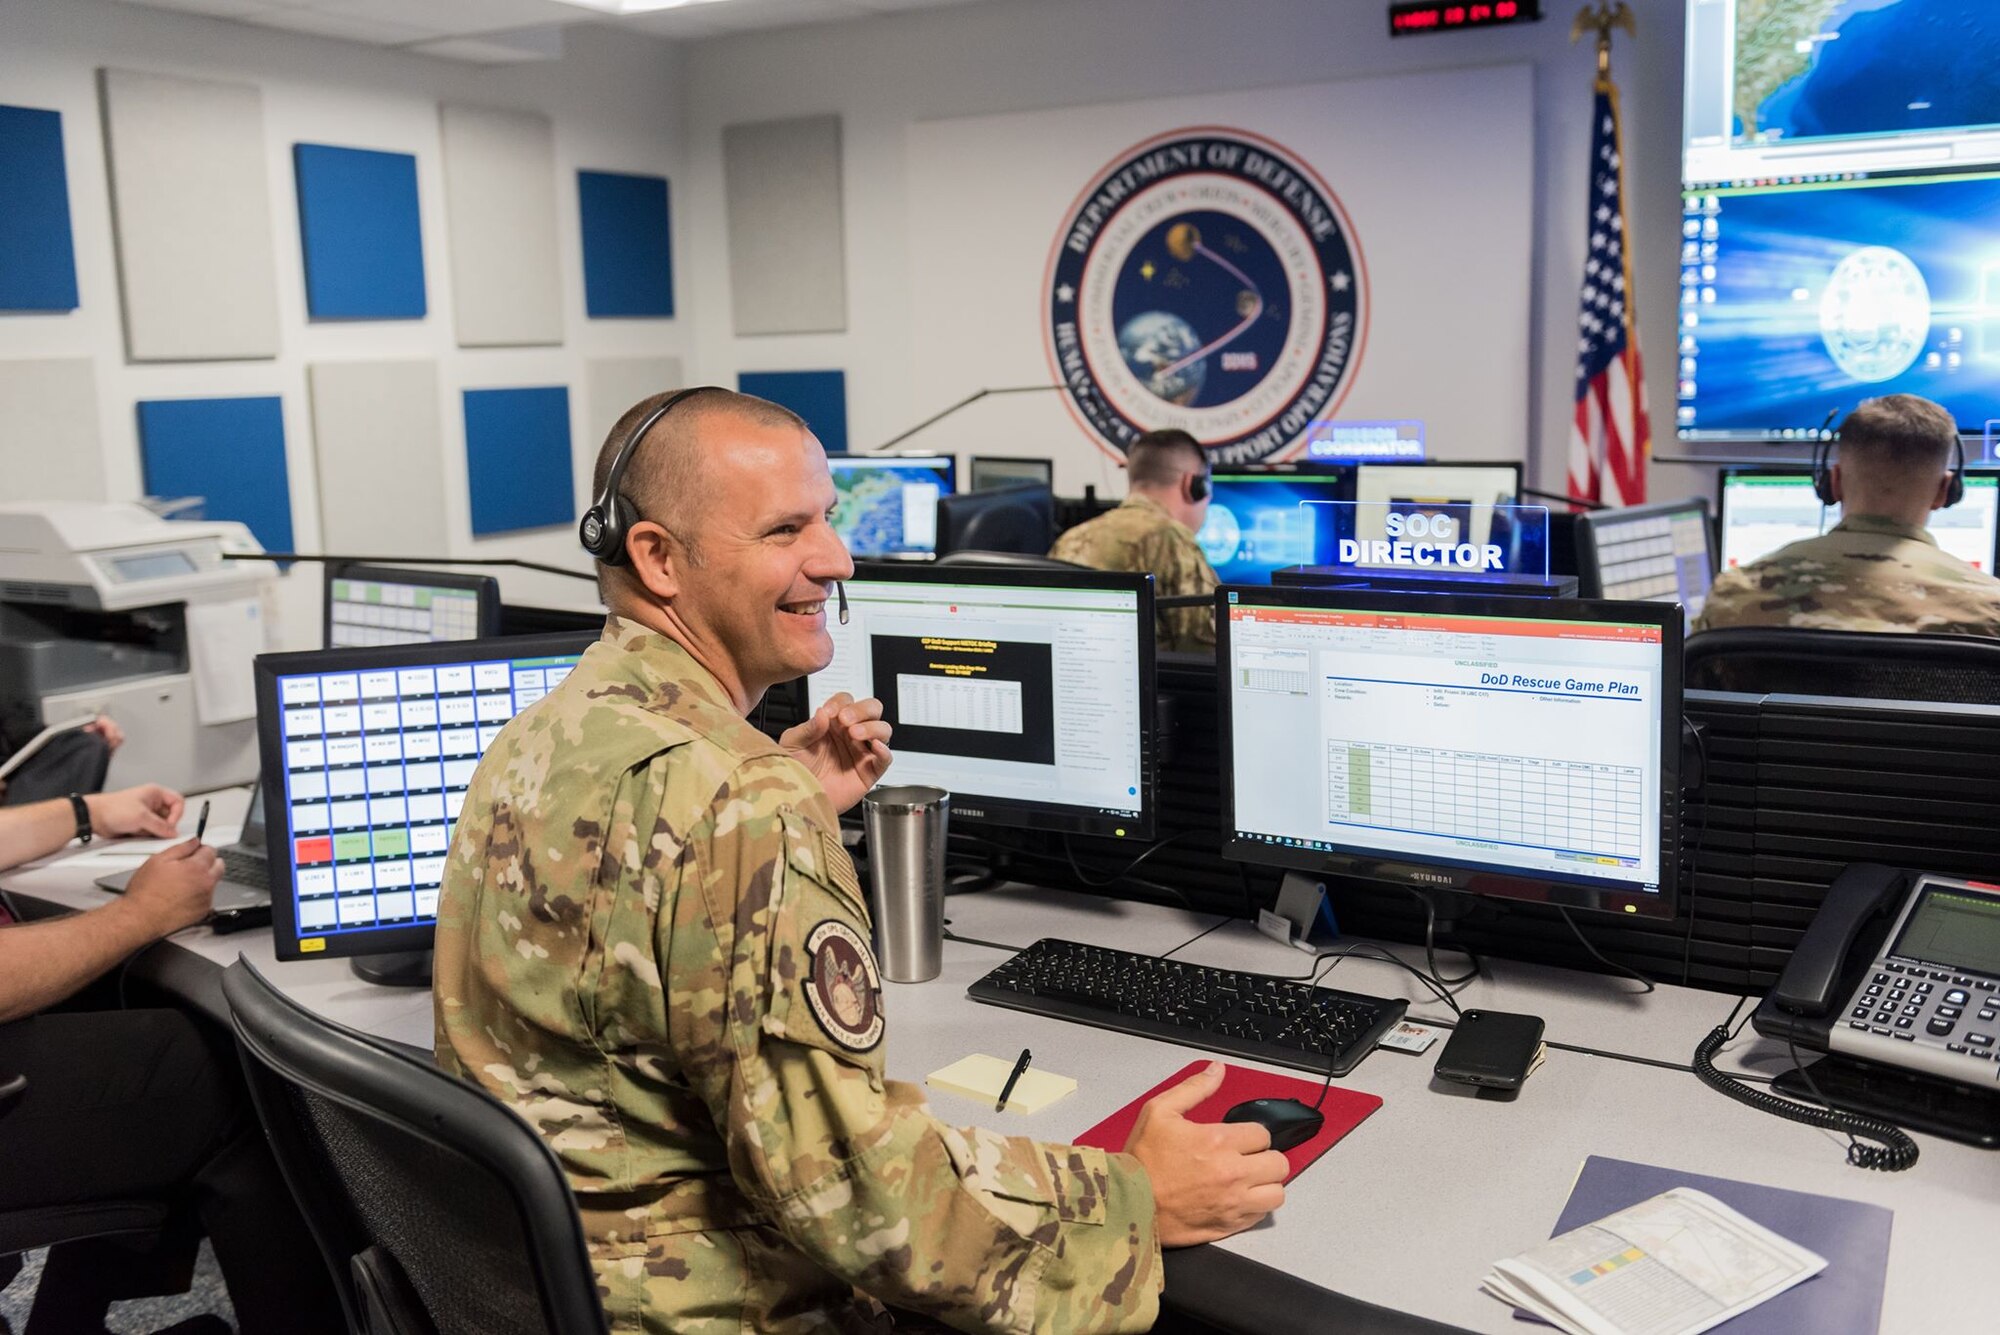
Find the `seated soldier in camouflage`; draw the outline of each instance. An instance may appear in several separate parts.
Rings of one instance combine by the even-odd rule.
[[[1153,573],[1161,598],[1211,594],[1220,581],[1194,537],[1208,514],[1210,469],[1202,445],[1186,431],[1162,430],[1141,435],[1126,451],[1128,496],[1119,507],[1062,533],[1048,555],[1101,570]],[[1160,650],[1212,651],[1216,640],[1212,608],[1195,607],[1161,610],[1157,615],[1157,643]]]
[[[559,687],[501,731],[474,775],[448,861],[434,950],[438,1061],[512,1105],[555,1149],[576,1193],[612,1329],[688,1334],[890,1329],[889,1305],[974,1331],[1143,1331],[1155,1320],[1162,1248],[1218,1238],[1250,1225],[1281,1203],[1285,1161],[1259,1126],[1194,1124],[1181,1115],[1220,1085],[1219,1066],[1153,1101],[1120,1155],[939,1124],[915,1088],[884,1079],[882,995],[865,903],[836,822],[890,764],[880,703],[838,695],[775,743],[746,721],[766,690],[830,662],[826,599],[853,567],[828,519],[836,495],[820,444],[787,409],[714,388],[677,403],[637,444],[621,490],[640,515],[600,582],[612,613],[603,636]],[[596,466],[599,495],[618,446],[660,399],[638,404],[614,429]]]
[[[1788,626],[1880,632],[1960,633],[2000,638],[2000,581],[1940,550],[1925,528],[1926,516],[1945,504],[1958,444],[1956,424],[1945,408],[1915,395],[1896,394],[1867,400],[1846,417],[1839,428],[1838,461],[1831,469],[1833,492],[1842,505],[1842,519],[1829,533],[1793,543],[1747,566],[1718,576],[1694,629],[1742,626]]]

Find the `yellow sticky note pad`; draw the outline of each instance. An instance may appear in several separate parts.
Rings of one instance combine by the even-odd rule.
[[[990,1106],[995,1102],[1013,1069],[1013,1061],[985,1054],[973,1054],[924,1077],[927,1086],[983,1102]],[[1074,1092],[1077,1087],[1076,1079],[1044,1071],[1031,1065],[1016,1083],[1006,1103],[1006,1111],[1031,1114],[1041,1110]]]

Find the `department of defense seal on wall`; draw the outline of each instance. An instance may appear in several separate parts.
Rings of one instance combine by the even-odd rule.
[[[1240,130],[1196,126],[1160,135],[1123,153],[1080,194],[1056,240],[1046,282],[1046,338],[1051,363],[1075,415],[1115,455],[1145,430],[1183,428],[1210,446],[1212,463],[1226,465],[1270,459],[1295,444],[1312,421],[1332,416],[1359,363],[1366,330],[1367,286],[1358,241],[1336,197],[1307,164],[1277,144]]]

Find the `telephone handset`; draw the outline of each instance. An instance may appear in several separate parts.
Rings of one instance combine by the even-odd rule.
[[[1843,869],[1828,890],[1812,924],[1799,943],[1768,999],[1778,1007],[1800,1016],[1824,1016],[1837,1000],[1836,989],[1843,975],[1856,972],[1849,959],[1858,952],[1872,960],[1872,950],[1880,938],[1871,927],[1885,935],[1892,911],[1900,905],[1912,878],[1908,871],[1871,863],[1855,863]],[[1877,939],[1859,952],[1864,933]]]

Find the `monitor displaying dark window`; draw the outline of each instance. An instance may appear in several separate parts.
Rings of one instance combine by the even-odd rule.
[[[259,656],[254,665],[265,819],[278,958],[380,954],[429,949],[450,837],[477,762],[506,722],[554,689],[598,637],[594,632],[453,643],[341,649]]]
[[[375,646],[467,640],[499,634],[500,598],[498,581],[492,576],[370,566],[356,563],[331,563],[326,566],[323,643],[328,648]]]
[[[836,650],[830,667],[808,678],[810,704],[815,707],[836,692],[879,697],[894,731],[893,783],[933,785],[952,793],[951,825],[986,825],[1144,838],[1153,830],[1154,633],[1151,576],[1124,573],[984,567],[862,566],[847,586],[849,624],[828,623]]]
[[[936,505],[940,498],[954,493],[954,459],[949,456],[860,456],[830,455],[827,460],[837,490],[833,524],[855,559],[904,559],[932,557],[936,546]]]
[[[1587,597],[1681,603],[1689,623],[1702,611],[1714,573],[1715,565],[1708,506],[1704,497],[1692,498],[1590,513],[1579,517],[1576,527],[1580,593]]]
[[[1674,915],[1683,629],[1677,610],[1662,603],[1540,601],[1437,594],[1381,594],[1279,587],[1224,587],[1219,619],[1225,855],[1302,871],[1664,918]]]
[[[976,491],[1034,483],[1053,488],[1053,460],[1046,458],[1021,458],[974,455],[969,460],[970,490]]]

